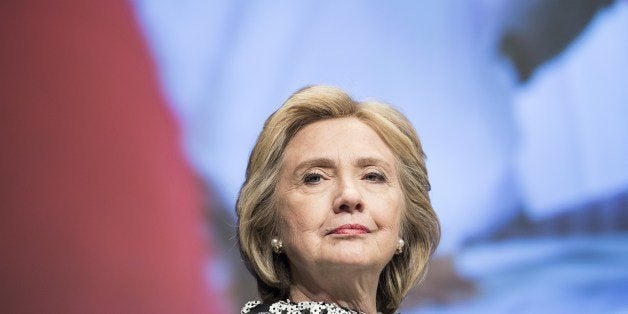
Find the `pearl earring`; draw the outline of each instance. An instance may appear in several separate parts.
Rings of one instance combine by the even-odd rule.
[[[276,238],[273,238],[271,241],[271,246],[274,253],[279,254],[283,252],[283,245],[282,241]]]
[[[395,251],[395,254],[399,254],[403,253],[403,251],[405,243],[403,239],[399,239],[398,242],[397,247]]]

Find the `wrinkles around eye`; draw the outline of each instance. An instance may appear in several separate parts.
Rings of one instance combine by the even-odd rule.
[[[302,181],[306,184],[310,184],[310,185],[319,183],[323,180],[323,176],[321,174],[317,173],[306,173],[303,177]]]
[[[379,183],[384,183],[388,181],[386,176],[383,173],[375,171],[370,171],[372,172],[367,173],[364,177],[365,180],[374,182]]]

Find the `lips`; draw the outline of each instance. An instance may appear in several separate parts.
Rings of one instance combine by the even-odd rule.
[[[346,224],[336,228],[329,232],[329,234],[344,235],[356,235],[370,233],[370,229],[362,225],[358,224]]]

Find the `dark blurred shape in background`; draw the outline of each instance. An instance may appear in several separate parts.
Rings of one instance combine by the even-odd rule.
[[[503,33],[500,39],[500,51],[510,59],[517,71],[518,77],[521,82],[526,82],[539,66],[561,53],[589,24],[598,11],[611,4],[616,0],[534,0],[528,1],[512,2],[504,16],[505,17]]]

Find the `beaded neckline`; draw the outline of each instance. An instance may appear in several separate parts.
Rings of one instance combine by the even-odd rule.
[[[305,301],[303,302],[293,302],[288,299],[285,301],[278,301],[269,306],[269,313],[274,314],[352,314],[364,314],[361,312],[343,308],[335,304],[320,302]],[[241,314],[249,313],[251,309],[256,307],[261,304],[261,301],[250,301],[245,304],[241,311]]]

